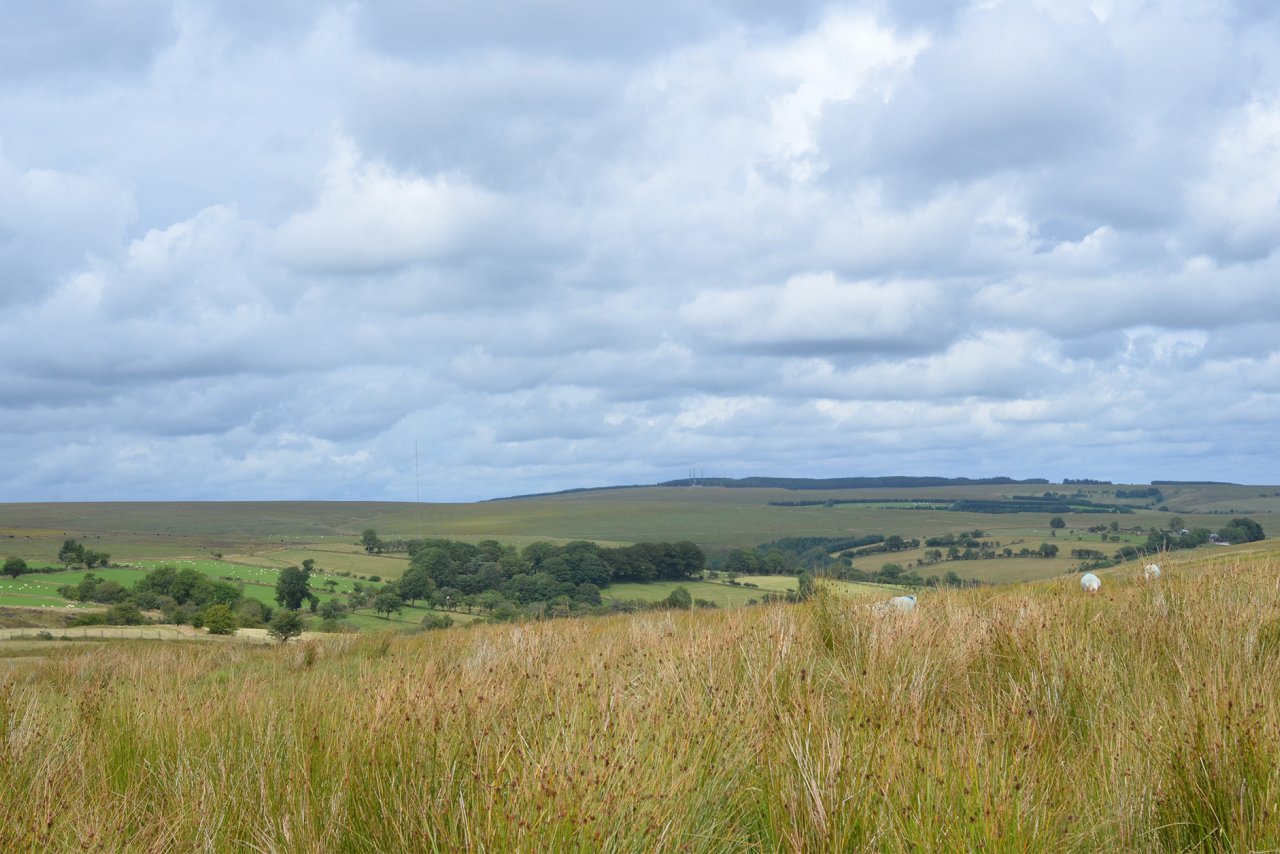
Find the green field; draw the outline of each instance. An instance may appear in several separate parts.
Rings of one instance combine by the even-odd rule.
[[[307,558],[315,560],[317,569],[328,574],[346,572],[359,577],[379,576],[384,579],[400,578],[408,565],[408,557],[403,554],[371,555],[365,552],[362,547],[352,544],[335,544],[321,543],[303,548],[293,547],[263,550],[241,555],[229,555],[230,560],[277,568],[300,564]]]
[[[0,504],[0,551],[41,565],[52,562],[63,539],[70,537],[112,555],[113,562],[152,567],[165,563],[195,567],[212,576],[243,581],[248,596],[273,605],[276,571],[311,557],[327,575],[316,578],[312,588],[323,599],[345,594],[356,577],[399,578],[408,564],[404,554],[370,555],[358,544],[360,531],[373,526],[385,541],[422,535],[475,541],[489,538],[520,547],[540,539],[558,542],[587,538],[608,545],[645,541],[692,540],[712,554],[786,537],[851,537],[874,533],[920,538],[979,529],[1002,547],[1036,549],[1043,541],[1059,545],[1059,557],[925,562],[925,548],[888,554],[854,556],[854,567],[873,574],[888,562],[925,577],[954,572],[962,578],[998,584],[1056,577],[1075,570],[1080,562],[1068,556],[1071,548],[1096,548],[1109,555],[1124,544],[1145,542],[1145,533],[1122,532],[1121,542],[1104,542],[1085,528],[1116,521],[1125,529],[1167,524],[1176,512],[1187,527],[1221,528],[1233,513],[1251,511],[1265,528],[1279,529],[1280,487],[1189,485],[1161,486],[1166,513],[1126,499],[1138,512],[1122,514],[1063,513],[1068,527],[1053,536],[1047,513],[993,514],[906,509],[889,501],[920,498],[943,503],[960,498],[996,498],[1038,491],[1074,492],[1078,487],[997,485],[829,491],[703,487],[628,488],[466,504],[405,504],[366,502],[289,502]],[[0,606],[66,607],[55,591],[76,575],[23,575],[19,585],[0,580]],[[690,592],[726,608],[762,596],[766,586],[791,582],[770,580],[757,590],[713,584]],[[671,586],[640,588],[618,585],[605,590],[606,599],[664,599]],[[783,508],[772,501],[874,499],[877,503]],[[1117,486],[1085,486],[1078,489],[1096,502],[1115,503]],[[354,615],[348,624],[367,627],[387,622],[367,613]],[[98,574],[128,585],[136,577],[114,568]],[[400,624],[417,621],[405,614]]]
[[[60,586],[77,584],[89,571],[77,570],[47,574],[41,573],[24,574],[15,579],[7,576],[0,576],[0,605],[9,606],[54,607],[79,607],[77,603],[72,603],[58,595],[57,590]],[[101,568],[90,571],[100,578],[116,582],[126,587],[131,585],[145,574],[142,570],[126,568]]]
[[[780,507],[769,502],[824,499],[990,498],[1047,490],[1074,491],[1077,487],[1023,485],[819,491],[709,487],[661,487],[618,489],[465,504],[406,504],[367,502],[289,502],[0,504],[0,546],[0,551],[39,561],[51,560],[63,538],[74,537],[120,561],[177,557],[210,558],[216,551],[247,563],[281,567],[309,555],[332,570],[394,577],[394,572],[381,571],[399,558],[364,555],[356,544],[363,529],[373,526],[384,539],[430,536],[474,541],[490,538],[521,547],[540,538],[556,542],[587,538],[605,544],[690,539],[712,552],[792,536],[854,536],[869,533],[896,534],[910,538],[980,529],[999,539],[1048,535],[1049,514],[996,515],[935,510],[905,510],[888,504]],[[1280,486],[1161,486],[1165,504],[1189,526],[1221,527],[1231,514],[1248,511],[1268,527],[1268,518],[1280,512]],[[1063,514],[1069,527],[1078,529],[1117,519],[1124,527],[1162,525],[1172,516],[1132,502],[1139,510],[1131,514]],[[1115,502],[1115,486],[1078,488],[1094,501]]]

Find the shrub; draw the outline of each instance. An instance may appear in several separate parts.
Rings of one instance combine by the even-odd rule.
[[[280,609],[273,617],[268,626],[268,635],[282,644],[287,642],[291,638],[300,636],[304,628],[303,618],[295,611],[284,609]]]
[[[131,602],[121,602],[110,607],[106,613],[106,622],[110,625],[141,625],[148,622],[136,605]]]
[[[691,595],[687,589],[682,586],[676,586],[664,601],[668,607],[682,609],[690,609],[694,603]]]
[[[435,613],[428,613],[422,618],[421,623],[422,628],[430,630],[448,628],[453,625],[453,619],[447,615]]]
[[[205,609],[202,615],[204,626],[210,634],[219,635],[233,635],[238,627],[238,621],[230,608],[223,604],[214,604]]]

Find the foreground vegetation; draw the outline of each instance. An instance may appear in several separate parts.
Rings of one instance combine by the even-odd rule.
[[[1086,597],[1072,577],[998,591],[953,589],[926,592],[909,615],[877,616],[864,600],[821,594],[802,604],[486,626],[410,637],[358,635],[280,646],[123,642],[54,649],[44,659],[8,659],[0,669],[0,849],[313,850],[903,850],[1086,850],[1273,849],[1280,845],[1280,607],[1275,595],[1280,562],[1266,555],[1202,568],[1169,562],[1162,580],[1142,585],[1130,570],[1105,574],[1102,594]]]

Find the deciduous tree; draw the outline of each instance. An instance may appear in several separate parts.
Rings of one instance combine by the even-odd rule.
[[[309,583],[310,573],[301,567],[291,565],[280,572],[275,589],[275,601],[284,608],[295,611],[299,609],[303,601],[311,598]]]
[[[294,610],[282,608],[273,617],[268,625],[268,635],[281,643],[285,643],[290,639],[301,635],[304,625],[302,617]]]

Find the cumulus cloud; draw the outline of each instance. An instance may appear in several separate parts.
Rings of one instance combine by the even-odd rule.
[[[877,282],[840,282],[832,273],[798,275],[779,286],[705,292],[681,307],[680,313],[689,325],[705,338],[749,350],[854,350],[877,351],[911,350],[927,347],[937,341],[938,328],[920,322],[923,317],[948,317],[950,307],[939,288],[931,283],[903,281]]]
[[[590,8],[571,0],[529,10],[427,3],[224,3],[129,0],[75,14],[48,3],[11,15],[0,41],[0,426],[2,498],[412,498],[413,446],[421,447],[428,498],[469,499],[555,488],[670,479],[697,465],[717,474],[931,474],[1276,480],[1274,421],[1280,414],[1280,252],[1280,38],[1267,3],[1011,2],[676,3]]]
[[[323,188],[314,206],[288,219],[276,232],[278,252],[292,266],[322,270],[355,271],[388,270],[418,262],[441,260],[478,247],[477,241],[487,233],[497,239],[498,222],[503,216],[501,200],[459,176],[442,175],[426,178],[414,175],[398,175],[382,164],[361,162],[350,144],[342,143],[334,161],[326,168]]]

